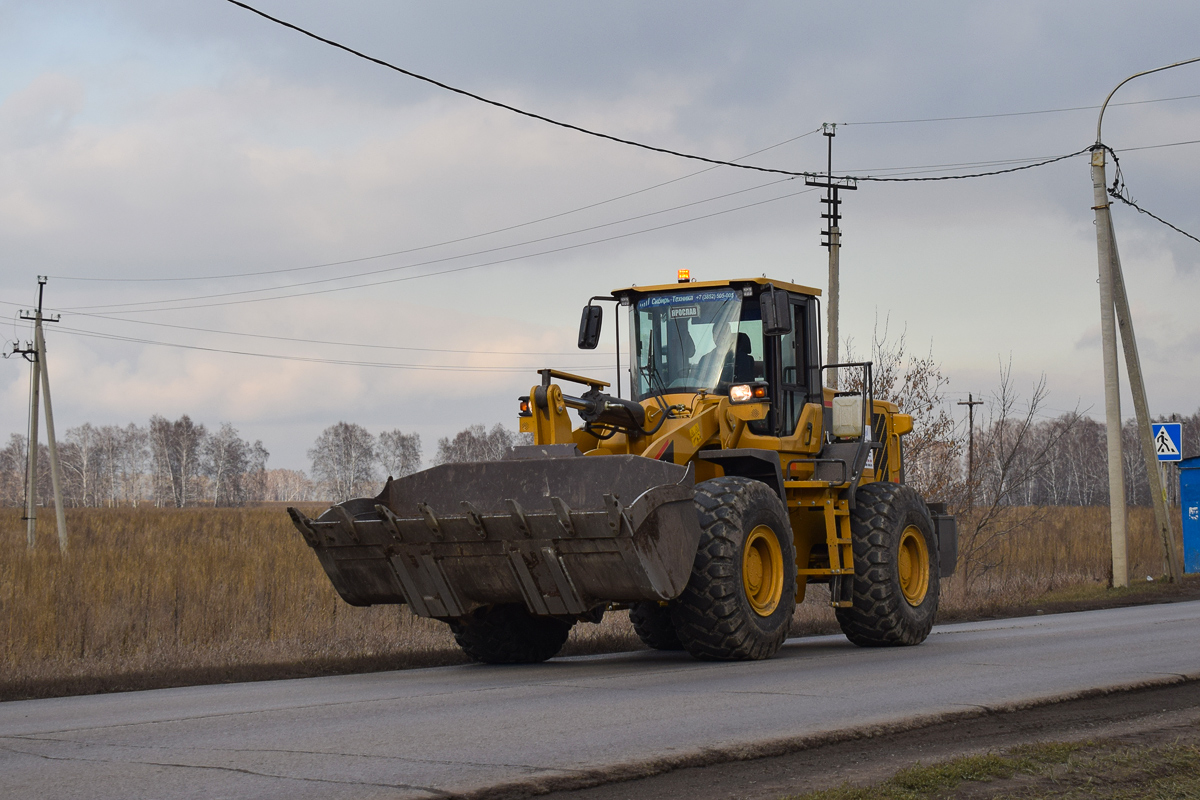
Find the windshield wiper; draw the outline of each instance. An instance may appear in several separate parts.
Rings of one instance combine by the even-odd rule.
[[[656,402],[662,412],[659,422],[651,431],[645,431],[646,435],[651,435],[657,432],[665,422],[667,418],[675,416],[672,410],[665,400],[666,387],[657,369],[657,363],[655,347],[653,338],[649,345],[649,351],[646,365],[639,367]]]

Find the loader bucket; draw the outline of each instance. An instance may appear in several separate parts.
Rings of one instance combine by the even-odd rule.
[[[531,447],[539,457],[490,462],[446,464],[388,482],[377,499],[355,499],[331,508],[314,521],[289,507],[293,522],[313,548],[339,594],[350,604],[407,603],[417,615],[445,619],[459,618],[486,604],[522,603],[535,615],[580,615],[611,601],[669,600],[680,594],[688,581],[701,533],[693,504],[693,469],[629,454],[588,457]]]

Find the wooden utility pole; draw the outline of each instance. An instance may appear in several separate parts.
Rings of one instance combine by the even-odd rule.
[[[27,446],[27,465],[25,519],[27,526],[27,546],[33,548],[36,543],[36,516],[38,492],[37,469],[39,396],[44,404],[59,547],[64,552],[67,548],[68,541],[63,504],[61,467],[59,462],[53,417],[43,327],[43,322],[58,322],[60,317],[47,318],[43,313],[43,295],[47,277],[38,275],[38,307],[34,313],[22,311],[20,318],[34,322],[34,341],[21,348],[15,343],[10,354],[20,354],[31,362],[31,377],[29,423],[29,436]]]
[[[959,401],[956,405],[968,407],[969,438],[968,459],[968,500],[969,508],[973,508],[973,502],[974,486],[973,482],[974,462],[973,452],[974,424],[974,407],[983,404],[983,401],[974,401],[972,393],[968,393],[968,401]]]
[[[821,218],[827,221],[827,227],[821,234],[828,239],[821,244],[829,249],[828,290],[826,302],[827,326],[827,364],[839,364],[838,329],[840,283],[840,205],[839,190],[854,190],[858,188],[852,179],[840,179],[835,181],[832,176],[832,140],[836,133],[836,123],[822,123],[823,135],[827,137],[828,147],[827,175],[824,181],[817,178],[806,178],[805,185],[826,188],[826,196],[820,200],[827,207]],[[828,370],[828,380],[831,388],[838,389],[838,370]]]

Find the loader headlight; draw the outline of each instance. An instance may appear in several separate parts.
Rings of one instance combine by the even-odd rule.
[[[529,396],[523,396],[519,398],[519,417],[528,417],[532,416],[532,413]]]
[[[734,385],[730,389],[730,402],[735,403],[760,402],[767,399],[768,395],[768,389],[766,383],[755,383],[751,384]]]

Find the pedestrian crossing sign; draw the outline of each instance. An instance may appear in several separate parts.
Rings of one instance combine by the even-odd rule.
[[[1182,423],[1152,423],[1152,436],[1156,453],[1159,461],[1182,461]]]

